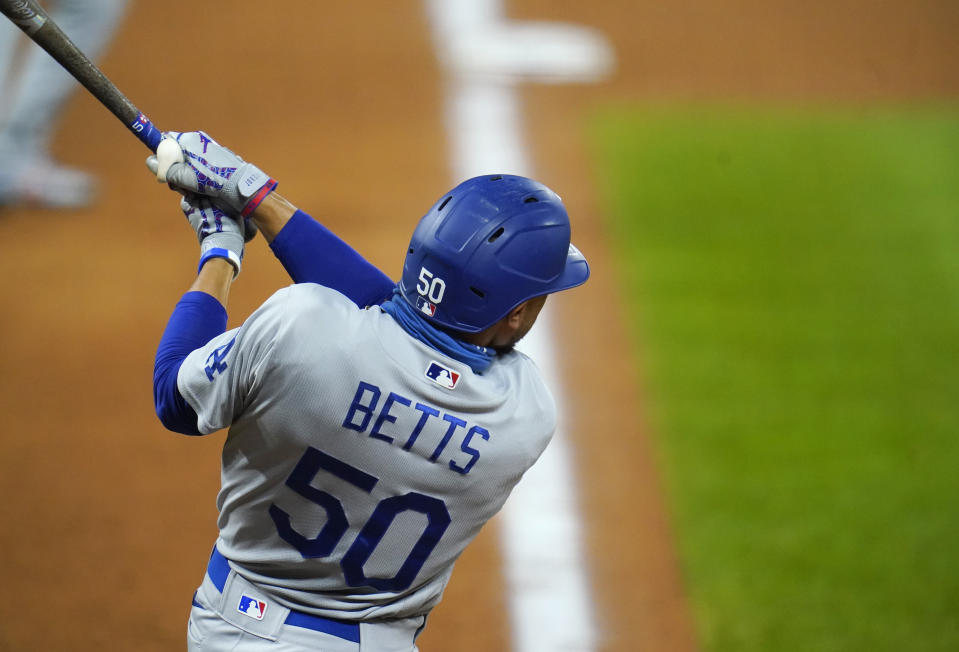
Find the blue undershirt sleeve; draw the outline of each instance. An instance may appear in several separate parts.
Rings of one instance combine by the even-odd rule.
[[[335,290],[346,296],[361,308],[379,304],[391,296],[395,283],[376,267],[368,262],[353,248],[305,212],[298,210],[276,236],[269,246],[295,283],[313,282]]]
[[[298,210],[270,244],[271,249],[295,283],[310,282],[320,284],[340,292],[361,308],[381,303],[391,296],[395,283],[345,242],[305,212]],[[157,350],[154,371],[154,396],[156,412],[166,429],[185,434],[199,435],[196,412],[181,395],[177,387],[177,375],[186,356],[226,330],[227,312],[214,297],[201,292],[189,292],[183,296],[172,314]]]
[[[227,313],[224,307],[212,296],[202,292],[193,291],[185,294],[177,304],[170,318],[157,350],[154,371],[154,397],[156,413],[163,425],[171,431],[189,435],[202,435],[197,426],[197,413],[183,398],[177,387],[177,378],[180,367],[189,353],[205,344],[218,335],[226,331]]]

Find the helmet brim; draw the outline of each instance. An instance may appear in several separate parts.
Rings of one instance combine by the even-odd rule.
[[[563,271],[556,280],[550,287],[547,293],[553,293],[572,288],[581,285],[586,282],[590,275],[590,271],[588,263],[583,255],[574,245],[570,244],[565,267]]]

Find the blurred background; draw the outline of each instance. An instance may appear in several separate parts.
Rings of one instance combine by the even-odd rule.
[[[536,176],[562,194],[572,215],[574,240],[592,263],[591,283],[550,303],[583,544],[592,628],[568,650],[953,650],[959,648],[959,406],[959,225],[959,6],[952,0],[768,2],[504,1],[451,0],[516,21],[559,21],[593,28],[609,42],[616,66],[599,84],[550,84],[510,79],[522,101],[521,129]],[[0,575],[9,603],[0,616],[0,650],[182,649],[189,605],[214,537],[220,434],[196,440],[166,433],[152,414],[152,357],[166,319],[195,272],[196,243],[172,196],[141,165],[147,151],[107,112],[83,92],[57,97],[21,95],[30,52],[0,31],[1,117],[26,104],[33,156],[0,141],[0,266]],[[280,180],[280,190],[396,278],[411,227],[453,181],[444,108],[449,84],[425,2],[378,2],[356,6],[295,0],[266,12],[260,3],[149,3],[133,0],[100,6],[88,33],[102,44],[102,69],[161,129],[205,130]],[[496,520],[464,556],[419,645],[424,650],[518,650]],[[261,241],[251,246],[231,302],[231,326],[288,280]],[[27,158],[55,186],[21,189],[13,171]]]

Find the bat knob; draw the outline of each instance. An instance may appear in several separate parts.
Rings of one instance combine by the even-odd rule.
[[[170,167],[175,163],[179,163],[185,160],[182,150],[176,141],[171,138],[163,138],[157,146],[156,155],[158,165],[156,174],[158,183],[167,183],[167,173]]]

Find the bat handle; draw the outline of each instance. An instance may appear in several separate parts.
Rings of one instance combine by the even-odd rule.
[[[158,146],[162,138],[162,132],[154,126],[144,113],[139,112],[136,119],[131,124],[127,125],[131,132],[152,151],[156,152]]]

